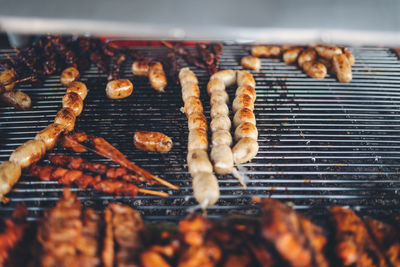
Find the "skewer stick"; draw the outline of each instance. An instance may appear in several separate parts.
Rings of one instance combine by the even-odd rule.
[[[145,194],[153,195],[158,196],[167,197],[169,196],[168,193],[162,192],[151,190],[146,189],[138,188],[138,192]]]
[[[177,190],[179,189],[179,186],[174,185],[165,180],[162,179],[156,176],[152,175],[151,178],[157,181],[159,184],[164,185],[170,188]]]

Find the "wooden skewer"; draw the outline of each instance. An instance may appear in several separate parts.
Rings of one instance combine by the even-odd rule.
[[[170,188],[177,190],[179,189],[179,186],[174,185],[165,180],[162,179],[156,176],[152,175],[151,178],[155,180],[162,185],[164,185]]]
[[[169,195],[168,193],[162,192],[151,190],[139,188],[138,191],[139,192],[144,194],[148,194],[157,196],[168,197]]]

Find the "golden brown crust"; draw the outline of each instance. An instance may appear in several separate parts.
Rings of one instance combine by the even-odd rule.
[[[148,151],[164,152],[168,152],[172,149],[173,143],[171,139],[171,138],[164,134],[159,132],[154,132],[142,131],[140,132],[136,132],[134,135],[134,144],[138,149]]]

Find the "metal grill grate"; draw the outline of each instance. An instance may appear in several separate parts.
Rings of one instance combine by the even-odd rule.
[[[221,196],[217,206],[209,208],[208,216],[215,217],[237,214],[256,214],[260,212],[251,200],[252,196],[264,197],[268,196],[294,202],[296,208],[304,210],[316,216],[324,215],[326,207],[336,204],[353,206],[362,214],[370,214],[383,217],[400,212],[399,198],[400,144],[400,63],[396,55],[386,48],[351,48],[357,60],[353,70],[353,81],[348,84],[339,84],[332,75],[323,80],[310,79],[295,66],[288,66],[279,59],[262,59],[262,71],[253,73],[257,83],[257,98],[255,111],[259,133],[260,152],[253,162],[245,165],[251,178],[247,190],[243,190],[235,179],[230,176],[220,178]],[[77,120],[76,129],[104,137],[139,165],[181,187],[179,191],[168,190],[170,198],[139,196],[135,199],[103,195],[92,191],[75,189],[85,206],[101,209],[109,202],[117,200],[135,207],[149,220],[175,220],[187,214],[187,210],[196,205],[191,193],[191,180],[186,168],[187,129],[185,116],[179,110],[182,105],[179,86],[169,86],[164,94],[158,93],[150,88],[145,78],[133,77],[130,71],[130,61],[124,65],[123,77],[131,79],[135,87],[134,92],[128,99],[110,100],[105,97],[105,76],[94,67],[84,73],[82,80],[86,82],[90,91],[85,103],[83,114]],[[24,91],[31,95],[34,105],[31,111],[15,111],[11,108],[0,105],[0,160],[5,161],[16,147],[32,137],[52,121],[61,104],[65,89],[59,82],[59,76],[50,76],[41,88],[21,87]],[[53,182],[44,182],[23,177],[11,193],[11,204],[0,206],[0,216],[9,215],[18,202],[25,201],[32,219],[38,217],[45,208],[52,206],[61,194],[62,187]],[[163,132],[174,139],[174,149],[166,155],[139,151],[133,147],[133,133],[139,130],[151,130]],[[248,54],[247,47],[236,45],[227,45],[220,61],[222,69],[232,68],[239,69],[238,63],[241,57]],[[199,77],[206,114],[209,119],[209,105],[205,87],[209,77],[204,71],[194,70]],[[153,55],[166,52],[165,48],[141,47],[142,52]],[[89,158],[99,162],[108,161],[88,153]],[[8,53],[13,54],[11,50],[1,49],[0,54]],[[232,99],[235,92],[233,88],[228,90]],[[60,149],[55,152],[71,153]]]

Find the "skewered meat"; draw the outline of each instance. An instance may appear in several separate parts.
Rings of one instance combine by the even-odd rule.
[[[160,92],[164,92],[166,90],[164,90],[167,85],[167,79],[161,63],[159,62],[154,62],[150,64],[148,77],[151,85],[154,89]]]
[[[290,48],[284,52],[282,57],[284,62],[289,65],[292,64],[296,63],[299,56],[303,49],[304,48]]]
[[[342,54],[342,50],[339,47],[335,46],[324,45],[320,45],[315,47],[314,48],[320,57],[325,58],[329,60],[331,60],[335,55]]]
[[[253,70],[258,71],[260,70],[261,66],[261,60],[257,57],[253,57],[249,56],[247,57],[243,57],[241,60],[241,66],[244,68]]]
[[[254,124],[250,122],[242,122],[235,130],[234,137],[236,141],[246,137],[256,140],[258,139],[258,131],[255,125],[256,124]]]
[[[268,58],[275,57],[279,57],[279,56],[281,52],[281,48],[278,46],[267,46],[260,45],[256,46],[253,46],[251,50],[251,54],[255,57],[264,57]]]
[[[62,99],[62,107],[65,108],[69,108],[73,111],[75,116],[79,116],[81,113],[83,109],[83,101],[81,97],[76,93],[72,92],[68,92],[70,93],[66,93]]]
[[[211,160],[213,163],[215,172],[221,175],[225,175],[231,173],[233,168],[233,156],[232,151],[229,145],[223,144],[221,145],[213,146],[211,152],[210,156]]]
[[[66,93],[74,92],[80,96],[82,100],[85,100],[86,96],[87,96],[88,90],[85,84],[79,81],[74,81],[70,83],[66,91]]]
[[[60,78],[61,83],[65,86],[69,86],[71,82],[78,80],[80,76],[80,75],[79,71],[75,68],[74,67],[71,67],[64,69],[63,72],[62,71]]]
[[[222,145],[226,145],[231,146],[232,144],[232,137],[229,131],[225,130],[218,130],[212,133],[212,145],[215,146]]]
[[[154,132],[143,131],[139,132],[135,132],[133,139],[134,140],[134,144],[138,149],[143,150],[161,152],[168,152],[172,149],[173,143],[170,137],[169,137],[164,134],[159,132]]]
[[[240,139],[232,149],[235,164],[236,163],[243,163],[248,162],[256,156],[258,152],[259,147],[258,143],[255,139],[246,137],[241,139]]]
[[[126,55],[123,53],[119,53],[118,57],[114,60],[111,70],[107,78],[108,78],[108,81],[120,79],[120,75],[121,67],[123,63],[126,59]]]
[[[346,55],[342,54],[339,54],[332,57],[332,65],[335,73],[336,73],[338,81],[341,82],[349,82],[352,80],[352,76],[351,65],[349,61],[346,56]]]
[[[15,70],[13,69],[9,69],[2,71],[0,74],[0,84],[4,86],[5,87],[5,91],[11,91],[14,87],[14,83],[11,83],[17,78],[17,74]]]
[[[234,100],[232,104],[232,108],[235,113],[239,110],[245,108],[246,108],[252,111],[254,110],[254,103],[255,99],[253,99],[250,95],[246,94],[241,94],[243,95],[237,95]]]
[[[17,164],[22,168],[25,168],[38,161],[45,155],[46,149],[46,145],[43,141],[39,140],[29,140],[14,150],[10,156],[9,160]]]
[[[31,108],[32,104],[31,98],[25,93],[18,90],[11,90],[13,91],[8,91],[0,94],[0,99],[4,102],[10,105],[19,110],[27,110]]]
[[[201,128],[197,128],[190,131],[188,137],[188,151],[200,149],[207,150],[208,148],[208,142],[207,133],[205,129]]]
[[[10,200],[4,196],[11,191],[13,185],[17,182],[21,175],[21,167],[17,164],[13,162],[9,161],[6,161],[0,164],[0,201],[4,203],[8,202]]]
[[[213,169],[212,165],[208,157],[208,155],[206,151],[202,149],[193,149],[188,152],[187,157],[187,161],[189,172],[193,175],[202,172],[208,173],[212,173]]]
[[[54,148],[60,136],[64,131],[64,126],[56,123],[54,123],[49,125],[35,136],[35,140],[40,140],[44,142],[46,146],[46,150],[50,150]]]
[[[66,132],[70,132],[74,130],[76,118],[75,114],[73,110],[69,108],[63,108],[59,110],[54,120],[55,125],[56,124],[59,124],[63,126]]]
[[[196,46],[203,61],[206,64],[208,72],[211,75],[217,72],[217,69],[215,63],[215,56],[212,52],[208,50],[208,45],[204,44],[197,44]]]
[[[241,108],[243,109],[239,109],[235,114],[233,120],[235,127],[237,127],[243,123],[246,122],[253,124],[255,127],[256,123],[256,120],[253,111],[247,108]]]
[[[224,115],[222,115],[213,118],[210,124],[210,128],[212,132],[214,132],[218,130],[224,130],[229,131],[231,127],[231,122],[228,116]]]
[[[197,128],[203,129],[207,131],[208,127],[206,118],[202,112],[195,112],[187,116],[188,122],[188,127],[189,131],[190,131]]]
[[[255,87],[250,85],[246,85],[248,86],[240,86],[236,89],[235,96],[242,95],[247,95],[251,97],[251,98],[255,100],[256,98],[256,94]]]
[[[108,98],[113,99],[120,99],[125,98],[131,95],[133,91],[133,85],[129,80],[125,79],[121,79],[117,80],[113,80],[107,83],[106,90],[106,94]]]

